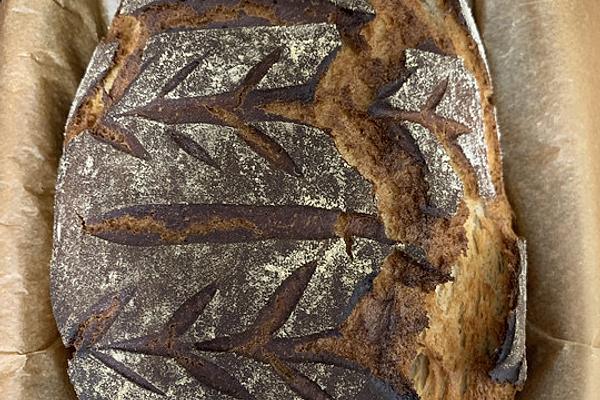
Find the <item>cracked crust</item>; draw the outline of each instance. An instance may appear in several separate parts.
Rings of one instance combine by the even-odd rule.
[[[162,0],[124,3],[94,64],[67,126],[66,146],[58,183],[52,285],[53,306],[64,340],[75,349],[69,370],[81,399],[181,397],[259,399],[513,399],[516,388],[501,372],[523,364],[522,329],[512,329],[524,319],[523,282],[517,282],[520,246],[512,229],[512,215],[502,188],[500,157],[488,75],[460,4],[442,1],[426,8],[417,0],[327,1]]]

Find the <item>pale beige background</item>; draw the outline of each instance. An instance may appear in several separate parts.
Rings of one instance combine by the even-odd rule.
[[[519,231],[528,239],[530,267],[528,287],[528,355],[531,376],[521,398],[534,400],[573,399],[600,400],[600,101],[600,0],[562,0],[554,1],[510,0],[475,0],[475,10],[490,60],[505,154],[505,174],[509,195],[517,214]]]
[[[600,93],[600,55],[600,2],[596,0],[475,0],[475,11],[484,36],[497,89],[496,99],[504,137],[506,182],[519,219],[519,230],[528,238],[530,253],[530,292],[528,337],[530,376],[522,400],[597,400],[600,392],[600,241],[599,179],[600,121],[595,93]],[[74,397],[66,384],[65,357],[49,310],[48,267],[51,245],[51,201],[64,120],[75,89],[97,40],[104,34],[106,21],[116,7],[116,0],[0,0],[0,205],[0,398],[19,400],[69,399]]]
[[[51,252],[52,204],[57,163],[60,152],[65,117],[76,88],[96,43],[105,32],[105,11],[96,0],[2,0],[0,4],[0,361],[0,400],[58,400],[75,398],[66,378],[65,354],[50,312],[48,267]]]

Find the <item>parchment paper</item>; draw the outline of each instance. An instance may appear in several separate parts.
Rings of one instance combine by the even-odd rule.
[[[529,1],[475,0],[475,9],[490,56],[504,144],[506,180],[522,234],[528,238],[530,253],[528,352],[530,376],[521,400],[597,400],[600,387],[600,210],[598,199],[600,192],[600,121],[594,96],[600,89],[600,56],[596,55],[600,38],[600,3],[596,0]],[[57,334],[50,309],[48,287],[48,269],[51,247],[52,197],[64,123],[71,100],[90,56],[116,6],[117,0],[0,0],[0,213],[0,399],[75,399],[66,375],[66,355]]]
[[[527,350],[530,374],[526,387],[520,398],[530,400],[600,400],[600,106],[598,99],[600,92],[600,1],[594,0],[530,1],[476,0],[476,12],[489,57],[495,86],[504,153],[505,177],[510,198],[516,212],[520,233],[528,239],[529,261]]]
[[[0,398],[8,400],[40,399],[49,400],[75,398],[66,376],[66,357],[50,311],[48,270],[51,251],[52,207],[57,162],[60,152],[64,123],[71,100],[93,49],[105,30],[105,12],[98,1],[92,0],[0,0],[0,281]]]

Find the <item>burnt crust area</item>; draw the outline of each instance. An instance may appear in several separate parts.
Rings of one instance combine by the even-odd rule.
[[[345,322],[337,330],[308,338],[292,338],[286,342],[272,336],[287,319],[314,270],[313,263],[299,268],[275,293],[253,327],[244,334],[195,344],[196,350],[242,354],[272,367],[296,393],[308,399],[330,398],[321,388],[289,364],[296,361],[321,363],[365,371],[391,384],[398,393],[418,399],[409,375],[424,333],[431,324],[427,310],[437,286],[452,282],[452,267],[468,249],[464,225],[472,211],[462,202],[454,216],[443,216],[430,211],[427,202],[423,159],[415,143],[397,123],[398,119],[417,122],[433,130],[450,129],[453,137],[463,133],[464,125],[438,117],[431,111],[443,94],[443,85],[437,87],[422,113],[389,114],[385,108],[372,109],[382,89],[406,74],[403,50],[427,44],[443,54],[456,54],[453,41],[431,22],[423,19],[416,1],[373,0],[376,15],[342,9],[326,1],[167,1],[155,2],[130,16],[118,16],[107,39],[121,43],[113,68],[88,96],[67,133],[67,143],[85,131],[121,151],[147,161],[150,157],[134,134],[116,125],[109,112],[125,95],[137,77],[153,60],[142,63],[144,48],[154,34],[200,28],[302,24],[325,22],[337,25],[344,45],[325,58],[308,84],[282,89],[257,90],[258,83],[281,57],[281,49],[274,50],[247,73],[240,86],[229,94],[182,99],[164,98],[198,66],[197,60],[186,65],[163,88],[159,99],[127,113],[132,116],[154,119],[170,124],[205,123],[231,127],[248,146],[274,168],[301,179],[303,171],[283,147],[249,121],[288,121],[316,127],[331,135],[343,157],[375,186],[380,216],[347,211],[294,206],[268,207],[209,204],[132,206],[106,213],[85,216],[84,233],[121,245],[152,246],[194,243],[228,243],[276,239],[303,240],[344,239],[351,258],[353,237],[366,238],[390,245],[396,242],[410,243],[423,253],[415,253],[405,247],[390,253],[367,294],[361,297]],[[235,398],[250,399],[254,398],[225,371],[174,344],[181,331],[189,328],[190,322],[181,322],[185,313],[198,317],[198,309],[187,303],[169,320],[169,328],[138,340],[114,345],[113,349],[170,357],[199,381]],[[103,352],[91,348],[92,356],[139,386],[161,395],[161,390]],[[171,131],[170,136],[185,153],[218,170],[217,165],[204,148],[185,135]],[[91,325],[94,331],[108,329],[110,323],[96,323],[95,317],[84,323],[75,346],[81,349]],[[114,301],[95,314],[110,322],[115,315]],[[214,296],[214,288],[208,286],[206,298]]]

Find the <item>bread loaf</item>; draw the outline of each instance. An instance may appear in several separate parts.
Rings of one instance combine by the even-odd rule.
[[[524,379],[525,245],[513,232],[513,216],[503,188],[500,151],[491,88],[483,51],[464,1],[386,0],[124,0],[109,32],[95,52],[70,113],[57,189],[52,288],[53,307],[64,343],[73,351],[69,372],[80,399],[397,399],[512,399]]]

